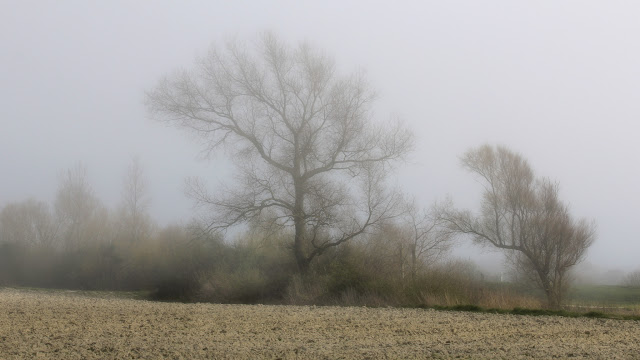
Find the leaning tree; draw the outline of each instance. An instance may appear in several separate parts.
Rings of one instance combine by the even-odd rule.
[[[237,181],[222,191],[210,194],[200,182],[191,182],[191,192],[199,204],[211,208],[210,229],[225,229],[249,221],[268,211],[276,226],[293,228],[291,245],[299,271],[305,272],[314,258],[330,248],[349,241],[373,226],[397,215],[401,196],[385,187],[385,180],[392,166],[411,150],[412,134],[398,122],[377,123],[372,121],[371,106],[374,96],[362,73],[340,75],[331,59],[305,43],[291,47],[272,34],[266,33],[250,45],[232,42],[221,48],[213,47],[206,56],[199,58],[192,69],[177,71],[161,80],[157,86],[146,94],[146,103],[153,117],[192,131],[204,140],[206,151],[213,151],[225,145],[237,168]]]
[[[595,239],[595,225],[585,220],[576,221],[571,217],[568,207],[558,199],[559,186],[547,178],[536,178],[527,161],[519,155],[503,147],[483,146],[466,152],[461,159],[463,167],[477,176],[484,189],[480,213],[475,215],[468,211],[455,210],[450,206],[444,206],[440,211],[440,216],[448,222],[450,230],[459,234],[470,234],[477,243],[491,246],[507,251],[513,263],[521,273],[533,280],[545,293],[549,306],[554,308],[559,307],[568,285],[568,271],[583,259],[587,250]]]

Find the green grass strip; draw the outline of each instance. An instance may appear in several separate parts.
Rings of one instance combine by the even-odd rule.
[[[584,313],[574,312],[563,310],[537,309],[529,309],[516,307],[511,310],[505,309],[498,309],[494,308],[488,309],[483,308],[476,305],[465,305],[443,306],[438,305],[434,306],[418,306],[418,308],[429,308],[442,311],[460,311],[497,314],[506,314],[530,316],[554,316],[574,318],[591,318],[640,321],[640,316],[634,315],[626,315],[605,313],[596,311],[592,311]]]

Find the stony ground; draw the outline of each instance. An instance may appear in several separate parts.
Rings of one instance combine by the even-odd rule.
[[[81,296],[73,293],[18,290],[0,288],[0,359],[215,359],[272,358],[292,359],[477,358],[508,359],[537,358],[640,359],[640,322],[634,321],[484,314],[427,310],[321,307],[267,306],[160,303],[135,300]]]

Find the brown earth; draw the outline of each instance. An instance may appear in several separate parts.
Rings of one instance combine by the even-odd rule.
[[[8,289],[0,289],[0,359],[209,359],[280,358],[284,359],[479,358],[506,359],[541,358],[640,359],[640,322],[630,321],[580,318],[538,317],[392,308],[276,306],[160,303],[137,300],[83,296],[68,292],[50,292]]]

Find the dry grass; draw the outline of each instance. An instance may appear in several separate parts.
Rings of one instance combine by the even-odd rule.
[[[420,302],[428,306],[443,306],[447,307],[472,304],[487,309],[499,309],[510,310],[514,308],[542,308],[544,305],[540,299],[531,296],[519,294],[509,289],[471,289],[461,295],[458,293],[445,292],[433,294],[422,292]]]
[[[640,327],[637,322],[582,318],[578,319],[542,316],[538,317],[410,309],[339,307],[232,305],[160,303],[116,298],[98,298],[70,293],[1,289],[0,298],[0,359],[136,359],[218,359],[279,358],[286,359],[371,358],[500,358],[508,359],[529,358],[637,358],[640,353]]]
[[[474,304],[484,308],[508,309],[519,308],[542,308],[544,305],[540,299],[531,296],[519,294],[510,290],[481,290],[478,294],[474,302]]]

